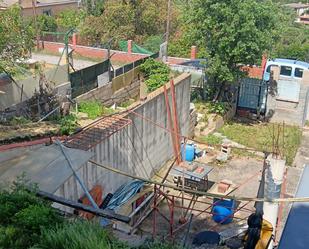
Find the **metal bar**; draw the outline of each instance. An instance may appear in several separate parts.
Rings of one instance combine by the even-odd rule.
[[[152,209],[154,213],[153,214],[153,238],[155,238],[156,234],[156,208],[154,208]],[[158,205],[157,204],[157,194],[156,190],[157,188],[155,184],[154,186],[154,206]]]
[[[48,117],[60,108],[60,106],[57,107],[42,118],[38,121],[37,120],[38,123],[42,121]]]
[[[69,157],[66,153],[64,147],[60,141],[58,140],[56,140],[56,144],[60,146],[61,151],[68,163],[72,171],[74,176],[79,183],[82,188],[84,191],[87,197],[91,203],[94,208],[99,209],[98,205],[96,203],[93,199],[89,192],[88,191],[86,187],[78,175],[75,171],[73,167],[73,165],[70,158]]]
[[[36,194],[37,195],[45,199],[73,208],[84,211],[103,217],[120,221],[127,223],[129,223],[130,219],[129,217],[117,214],[113,212],[107,210],[103,210],[91,207],[80,203],[65,199],[65,198],[57,196],[53,194],[42,191],[37,191]]]
[[[179,129],[179,125],[177,111],[176,94],[174,83],[174,82],[172,79],[170,82],[170,88],[172,99],[172,108],[174,120],[174,124],[175,138],[176,151],[178,156],[177,157],[177,161],[180,163],[182,161],[180,155],[180,140],[179,133],[180,133]]]
[[[171,136],[173,146],[174,154],[174,155],[176,159],[177,164],[179,164],[177,149],[175,142],[175,136],[174,132],[175,132],[172,126],[172,119],[170,107],[169,102],[167,90],[166,85],[164,85],[164,94],[166,106],[166,108],[168,119],[169,129],[172,131]]]

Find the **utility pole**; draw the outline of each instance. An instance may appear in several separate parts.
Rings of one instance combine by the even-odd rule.
[[[37,20],[36,5],[36,0],[32,0],[32,7],[34,19],[35,30],[36,34],[36,41],[37,51],[39,48],[39,34]]]
[[[166,38],[165,40],[168,44],[169,38],[170,28],[170,24],[171,8],[171,0],[168,0],[167,14],[167,18],[166,31]]]

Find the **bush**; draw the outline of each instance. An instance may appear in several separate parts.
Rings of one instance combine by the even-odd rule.
[[[60,121],[60,134],[63,135],[70,135],[75,132],[78,126],[77,119],[77,117],[75,115],[71,114],[70,115],[64,116]]]
[[[140,67],[141,72],[143,73],[145,77],[148,77],[154,74],[167,74],[167,76],[170,72],[170,70],[168,66],[162,62],[154,60],[155,59],[149,58],[151,59],[147,59]]]
[[[50,202],[45,201],[42,199],[35,196],[35,193],[28,190],[18,181],[13,187],[11,191],[5,190],[0,190],[0,248],[8,248],[21,249],[28,248],[38,242],[43,228],[50,228],[58,224],[62,223],[62,219],[50,205]]]
[[[227,112],[227,107],[226,103],[214,103],[210,102],[209,107],[209,111],[210,113],[214,113],[222,116]]]
[[[151,75],[145,82],[145,83],[147,86],[148,93],[149,92],[151,92],[157,89],[165,84],[169,79],[170,78],[166,75],[162,74],[153,74],[155,75]]]
[[[148,78],[145,82],[147,86],[148,92],[151,92],[155,90],[163,85],[169,80],[170,70],[168,66],[162,62],[157,61],[153,59],[147,59],[141,66],[140,68],[145,77]]]

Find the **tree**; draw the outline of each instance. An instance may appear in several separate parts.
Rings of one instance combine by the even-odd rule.
[[[56,16],[56,21],[58,28],[59,29],[63,29],[61,30],[66,31],[72,28],[76,28],[83,22],[86,17],[86,12],[83,10],[65,10],[61,12]]]
[[[307,26],[299,23],[295,23],[296,13],[292,10],[288,9],[284,9],[284,15],[283,24],[284,22],[282,33],[279,40],[274,49],[271,56],[275,58],[287,58],[300,60],[305,61],[309,61],[309,30]]]
[[[0,71],[4,70],[9,73],[14,73],[15,69],[16,61],[21,60],[27,57],[30,49],[33,47],[33,37],[34,32],[30,25],[26,26],[23,22],[20,11],[20,8],[14,5],[15,6],[11,7],[4,11],[0,11]]]
[[[263,1],[263,3],[253,0],[224,0],[220,1],[214,0],[192,0],[186,16],[187,21],[190,26],[190,36],[195,40],[205,44],[208,56],[208,62],[207,75],[219,88],[215,98],[217,100],[226,84],[235,82],[245,74],[241,69],[242,65],[252,65],[260,60],[264,52],[271,49],[279,33],[278,20],[277,13],[280,11],[268,0]]]

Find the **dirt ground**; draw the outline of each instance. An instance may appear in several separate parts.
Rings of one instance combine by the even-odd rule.
[[[207,163],[214,168],[209,175],[209,182],[218,182],[224,179],[232,181],[237,186],[241,186],[233,193],[235,196],[250,197],[256,197],[258,191],[261,175],[259,173],[263,167],[263,160],[261,159],[245,157],[234,157],[224,164],[218,165],[211,163]],[[233,221],[231,224],[225,225],[218,224],[213,221],[211,214],[203,213],[199,215],[200,212],[194,211],[192,212],[193,216],[191,228],[188,237],[187,244],[191,244],[194,236],[198,233],[203,231],[210,230],[219,232],[234,226],[237,223],[246,223],[248,216],[255,210],[254,206],[255,202],[243,202],[238,203],[238,207],[242,207],[246,203],[245,208],[235,213]],[[300,175],[299,169],[288,167],[287,194],[293,196],[296,190]],[[168,239],[170,224],[156,211],[156,232],[159,239]],[[153,232],[153,222],[154,214],[152,213],[143,223],[140,228],[143,234],[147,234],[151,236]],[[174,208],[174,229],[180,227],[179,219],[186,212],[180,208]],[[178,243],[182,243],[188,228],[187,224],[185,226],[175,233],[175,239]],[[168,217],[171,215],[167,201],[162,201],[159,207],[159,212],[160,212]],[[282,221],[280,223],[278,233],[280,235],[290,207],[287,204],[283,209]],[[210,204],[200,203],[196,203],[194,208],[201,210],[207,209],[209,212],[211,208]],[[199,197],[198,200],[204,202],[213,203],[212,199],[204,197]],[[175,205],[182,206],[181,198],[175,198]],[[170,194],[181,197],[181,192],[172,190]],[[190,200],[185,200],[183,206],[188,206]],[[193,197],[186,193],[185,197],[189,199]],[[187,213],[187,219],[189,218],[190,212]]]

